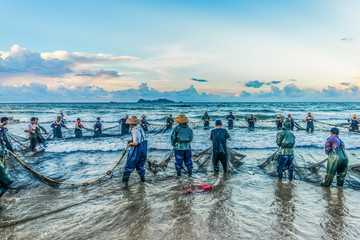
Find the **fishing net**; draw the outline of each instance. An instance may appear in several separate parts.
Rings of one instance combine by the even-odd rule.
[[[304,165],[298,164],[295,156],[294,163],[294,175],[296,179],[312,183],[319,185],[323,181],[326,174],[326,166],[327,158],[323,160],[316,163],[310,163],[306,164],[306,160]],[[349,187],[356,189],[360,189],[360,164],[356,164],[354,165],[349,165],[347,175],[345,180],[345,184]],[[278,149],[270,156],[262,161],[262,163],[258,166],[261,168],[268,174],[271,176],[277,176],[277,168],[276,170],[278,155]],[[336,182],[336,176],[333,181]]]
[[[193,162],[197,164],[198,168],[197,172],[198,171],[205,172],[212,172],[214,171],[212,159],[213,159],[213,148],[211,147],[200,152],[192,154],[192,158]],[[237,152],[230,148],[227,148],[227,152],[228,168],[229,172],[235,171],[239,167],[244,163],[243,159],[246,156]],[[164,159],[160,162],[153,161],[147,160],[149,168],[152,172],[156,174],[160,170],[164,171],[169,162],[175,157],[172,151],[166,154]],[[183,167],[184,171],[187,169]]]
[[[317,163],[313,163],[309,164],[301,165],[298,164],[295,157],[293,162],[294,164],[294,175],[295,179],[303,180],[304,181],[313,183],[320,184],[323,179],[324,175],[323,173],[324,171],[324,163],[325,163],[327,159],[324,159],[324,160]],[[264,160],[263,161],[259,166],[261,168],[267,173],[271,176],[277,176],[278,149],[270,156]]]

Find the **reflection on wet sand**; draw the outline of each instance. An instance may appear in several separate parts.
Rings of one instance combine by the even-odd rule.
[[[323,196],[327,204],[326,208],[325,206],[324,222],[320,223],[325,232],[326,236],[332,239],[344,239],[346,238],[344,229],[346,226],[345,222],[347,217],[350,214],[346,205],[346,201],[344,193],[343,188],[332,189],[330,188],[323,188]]]
[[[294,190],[294,183],[290,181],[286,183],[280,180],[276,182],[274,196],[275,194],[275,200],[273,204],[275,207],[274,212],[275,210],[276,220],[272,225],[272,228],[275,232],[275,236],[282,238],[295,237],[294,232],[294,227],[295,213],[296,207],[295,209],[294,195],[295,197]]]

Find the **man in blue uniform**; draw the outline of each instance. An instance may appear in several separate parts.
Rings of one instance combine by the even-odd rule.
[[[358,132],[359,130],[359,126],[360,122],[355,113],[353,116],[353,118],[348,119],[349,124],[350,122],[349,131],[352,132]]]
[[[229,129],[233,128],[233,121],[236,120],[236,119],[232,113],[231,111],[228,116],[226,118],[228,121],[228,127]]]
[[[98,117],[96,122],[94,124],[94,131],[95,137],[100,137],[102,134],[102,125],[100,117]]]
[[[120,119],[119,123],[121,126],[121,133],[122,135],[126,135],[129,134],[130,129],[130,125],[125,122],[129,119],[127,118],[129,118],[127,114],[124,118]]]
[[[8,123],[8,119],[7,117],[3,117],[2,119],[1,117],[0,130],[0,145],[2,145],[3,149],[6,147],[6,149],[11,150],[9,151],[14,152],[14,150],[10,142],[7,137],[7,131],[8,131],[6,127],[5,127]]]
[[[210,118],[207,112],[206,112],[202,118],[203,124],[204,122],[204,127],[205,129],[209,128],[210,123],[209,125],[211,119]]]
[[[144,132],[148,132],[148,124],[149,124],[147,120],[146,119],[147,116],[144,114],[141,116],[141,127],[143,128]]]
[[[147,140],[145,140],[145,134],[143,128],[140,126],[141,122],[136,116],[132,116],[126,120],[126,124],[131,125],[132,131],[131,130],[132,135],[132,139],[129,144],[130,149],[129,150],[128,156],[123,175],[122,181],[126,183],[129,179],[131,173],[136,169],[141,181],[144,182],[145,180],[145,172],[144,165],[146,161],[147,151]]]
[[[255,123],[257,120],[253,115],[252,113],[251,115],[246,118],[245,121],[248,122],[248,127],[252,129],[253,128],[255,127]]]
[[[215,125],[216,127],[217,128],[211,131],[211,135],[209,139],[212,141],[213,145],[213,162],[215,174],[219,172],[219,161],[220,161],[223,167],[224,173],[227,173],[228,169],[227,164],[227,140],[231,140],[231,138],[227,130],[222,128],[222,124],[221,120],[216,120]]]
[[[56,121],[53,122],[51,126],[52,129],[53,127],[53,133],[55,138],[62,138],[62,133],[61,128],[63,127],[67,129],[66,125],[62,121],[60,116],[58,116]]]

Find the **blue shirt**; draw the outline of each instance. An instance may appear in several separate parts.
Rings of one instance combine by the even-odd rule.
[[[97,122],[97,120],[94,124],[94,129],[99,128],[100,131],[102,127],[102,125],[101,121]]]
[[[229,121],[231,121],[235,120],[235,119],[234,115],[229,115],[225,118]]]

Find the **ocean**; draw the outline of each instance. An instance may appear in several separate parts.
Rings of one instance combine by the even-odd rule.
[[[132,174],[128,186],[120,182],[126,158],[120,164],[111,175],[92,185],[81,187],[53,186],[46,183],[24,168],[12,157],[6,157],[6,165],[15,182],[0,200],[3,209],[0,213],[0,239],[199,239],[358,239],[360,235],[360,210],[359,206],[360,192],[360,172],[350,170],[344,188],[337,188],[335,183],[328,189],[320,187],[317,182],[305,181],[299,176],[292,181],[278,179],[257,166],[277,150],[275,141],[277,132],[275,121],[277,113],[286,116],[291,113],[295,121],[303,121],[309,111],[316,118],[315,131],[311,134],[299,129],[294,131],[296,137],[295,158],[298,166],[305,166],[325,159],[324,145],[332,125],[340,126],[340,138],[344,141],[351,165],[359,164],[360,133],[350,133],[347,129],[347,119],[360,112],[360,103],[168,103],[164,104],[112,103],[38,103],[34,104],[1,104],[0,117],[6,116],[12,118],[7,127],[12,135],[26,138],[25,128],[31,117],[38,117],[41,125],[51,132],[50,126],[62,110],[69,130],[64,129],[64,139],[49,139],[42,152],[33,155],[19,149],[15,153],[25,162],[37,171],[52,178],[67,182],[80,183],[90,181],[105,174],[119,159],[131,135],[120,136],[119,120],[126,115],[140,117],[143,113],[156,129],[160,129],[169,113],[175,117],[181,113],[186,115],[194,132],[194,139],[191,145],[194,152],[200,152],[210,147],[209,134],[214,125],[212,120],[210,129],[203,129],[201,119],[206,111],[212,119],[224,119],[231,110],[237,119],[234,129],[229,130],[232,139],[227,145],[245,156],[244,164],[225,175],[221,172],[218,176],[209,171],[202,171],[196,164],[193,176],[189,177],[185,174],[180,178],[175,177],[174,159],[155,175],[146,165],[146,182],[142,184],[135,170]],[[173,151],[170,142],[170,132],[155,131],[146,135],[148,142],[148,158],[154,162],[160,162]],[[107,136],[93,139],[91,131],[84,131],[84,139],[74,139],[74,124],[79,117],[86,128],[91,129],[97,117],[101,117],[104,128],[108,128]],[[205,181],[214,188],[210,191],[193,194],[184,194],[182,190],[185,186]],[[255,129],[249,131],[244,120],[251,113],[258,119]],[[326,171],[326,163],[313,174],[318,178],[324,178]],[[303,122],[298,122],[301,127],[305,126]]]

